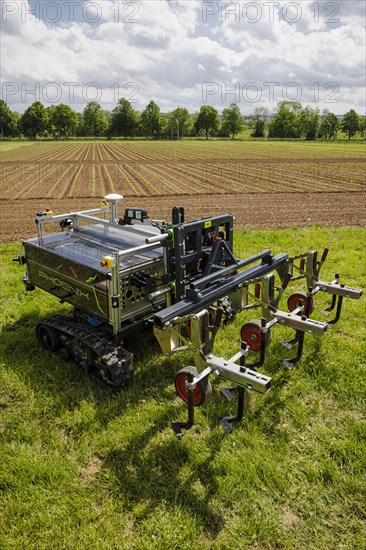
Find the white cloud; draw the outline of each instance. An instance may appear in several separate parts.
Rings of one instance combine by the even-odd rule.
[[[53,24],[49,21],[58,15],[51,11],[33,15],[28,11],[35,8],[34,0],[2,0],[2,95],[11,107],[22,112],[32,101],[39,99],[47,104],[51,82],[59,86],[62,95],[58,100],[68,103],[73,99],[69,82],[80,83],[74,87],[75,110],[82,110],[88,100],[93,99],[91,82],[97,83],[100,90],[98,98],[105,108],[113,108],[114,101],[122,96],[139,101],[135,106],[141,109],[152,98],[165,110],[181,105],[195,111],[203,102],[202,92],[210,85],[213,92],[207,95],[207,101],[222,110],[234,99],[239,101],[242,112],[250,112],[255,106],[266,105],[271,107],[290,92],[294,95],[296,89],[288,86],[294,81],[301,91],[300,102],[342,113],[352,107],[363,110],[365,78],[365,3],[357,0],[344,2],[278,1],[270,8],[266,2],[203,2],[196,0],[146,0],[126,3],[101,0],[94,2],[100,9],[84,11],[88,4],[83,0],[71,18],[69,11],[61,13],[60,20]],[[257,83],[261,102],[253,103],[247,87],[251,83]],[[337,102],[327,103],[330,82],[340,88],[332,97]],[[119,97],[115,90],[117,82],[121,88]],[[232,95],[235,88],[240,96]]]

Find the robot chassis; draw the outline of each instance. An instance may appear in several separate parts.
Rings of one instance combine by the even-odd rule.
[[[106,196],[99,209],[55,215],[50,211],[38,212],[36,218],[38,236],[23,242],[25,253],[14,260],[26,265],[26,273],[23,278],[27,291],[39,287],[75,307],[73,317],[55,316],[37,323],[36,332],[41,345],[50,352],[58,352],[61,359],[75,361],[96,382],[112,390],[127,386],[133,378],[132,354],[122,347],[123,341],[129,334],[140,331],[143,326],[151,326],[163,352],[168,355],[185,350],[192,351],[195,366],[182,369],[175,376],[176,393],[188,404],[188,422],[174,422],[172,426],[178,438],[194,424],[194,408],[203,404],[211,393],[210,374],[220,376],[234,386],[220,388],[229,400],[233,399],[234,389],[238,393],[236,417],[221,418],[221,424],[229,434],[233,423],[241,421],[244,414],[245,390],[265,394],[271,389],[271,378],[257,371],[265,362],[267,348],[271,341],[271,329],[277,324],[292,328],[295,332],[293,340],[282,342],[287,349],[296,349],[296,355],[281,362],[289,370],[301,360],[306,332],[320,337],[339,320],[344,298],[360,299],[361,290],[345,286],[337,273],[332,283],[320,280],[320,271],[329,251],[325,248],[319,261],[316,249],[291,258],[283,253],[272,255],[269,249],[242,260],[233,256],[233,216],[229,214],[185,222],[183,206],[173,208],[171,223],[150,219],[145,209],[126,208],[123,219],[117,216],[117,204],[123,197],[113,194]],[[220,325],[231,320],[237,312],[254,308],[261,309],[261,319],[245,323],[240,330],[240,350],[228,360],[214,355],[214,340]],[[314,296],[320,292],[331,295],[331,304],[322,313],[328,316],[334,309],[335,317],[323,323],[310,318],[314,308]],[[306,282],[306,292],[294,292],[287,300],[288,311],[279,310],[279,303],[289,283],[301,280]],[[61,232],[44,235],[43,225],[59,221]],[[258,357],[256,361],[248,363],[249,352]],[[277,272],[279,284],[274,279]]]

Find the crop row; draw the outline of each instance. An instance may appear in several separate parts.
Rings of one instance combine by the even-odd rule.
[[[365,187],[364,168],[363,163],[287,164],[222,163],[187,163],[129,164],[113,163],[110,158],[108,163],[73,163],[51,162],[44,159],[42,163],[2,163],[1,168],[0,198],[5,199],[47,197],[51,198],[80,197],[100,197],[107,193],[118,192],[127,196],[155,196],[195,194],[256,193],[277,192],[301,192],[316,191],[320,192],[347,191],[358,191]]]
[[[87,161],[94,162],[112,161],[120,162],[179,161],[211,160],[254,159],[279,160],[290,159],[294,160],[311,159],[361,158],[363,154],[362,146],[353,148],[344,146],[342,148],[326,144],[249,142],[206,141],[192,142],[188,141],[178,142],[146,142],[142,141],[124,142],[107,141],[86,143],[74,142],[59,143],[51,142],[43,142],[24,147],[18,147],[2,151],[2,161],[57,162],[68,161],[83,162]]]

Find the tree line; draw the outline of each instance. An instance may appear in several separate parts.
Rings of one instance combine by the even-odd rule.
[[[2,139],[12,137],[25,137],[30,139],[45,138],[65,139],[71,137],[121,137],[125,138],[142,137],[153,139],[178,139],[189,136],[220,137],[229,137],[233,139],[247,127],[251,128],[251,136],[257,138],[304,139],[308,140],[323,139],[331,140],[336,138],[339,131],[344,132],[350,139],[358,134],[365,139],[366,125],[366,118],[359,115],[352,109],[340,120],[335,114],[327,110],[319,111],[308,106],[303,108],[300,102],[280,101],[272,118],[267,108],[256,108],[250,116],[244,118],[237,103],[233,103],[220,114],[213,106],[203,105],[198,112],[192,115],[186,108],[179,107],[168,113],[161,113],[159,106],[152,100],[142,112],[138,112],[128,100],[122,98],[112,111],[103,110],[100,104],[94,101],[88,103],[82,113],[75,112],[70,106],[63,104],[47,107],[38,101],[29,106],[22,115],[12,111],[4,101],[0,99],[0,135]]]

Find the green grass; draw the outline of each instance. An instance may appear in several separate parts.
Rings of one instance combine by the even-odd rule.
[[[2,331],[0,347],[0,548],[65,549],[105,548],[148,549],[235,549],[353,549],[366,547],[365,488],[366,455],[365,400],[365,298],[358,301],[346,300],[341,321],[320,340],[307,335],[304,356],[296,371],[285,371],[278,361],[289,353],[278,342],[287,334],[285,329],[275,327],[264,371],[273,378],[272,390],[265,396],[252,395],[246,419],[228,437],[218,424],[218,416],[235,411],[219,394],[220,380],[215,380],[212,401],[196,411],[197,424],[178,442],[170,429],[170,421],[186,419],[186,409],[173,390],[174,373],[192,360],[188,356],[162,357],[151,335],[141,336],[128,344],[135,355],[136,376],[131,388],[117,395],[109,395],[91,385],[74,365],[67,364],[41,350],[34,336],[35,322],[48,315],[70,311],[40,289],[26,295],[21,280],[23,270],[9,260],[21,253],[21,245],[2,246],[1,291]],[[308,229],[269,231],[236,231],[237,249],[244,257],[269,246],[275,252],[295,252],[329,245],[330,251],[322,277],[330,281],[337,270],[346,284],[365,287],[365,231],[361,229],[332,229],[317,227]],[[240,326],[250,315],[240,314],[232,325],[220,331],[215,352],[228,357],[238,351]]]
[[[3,150],[13,149],[15,148],[27,146],[32,145],[36,142],[32,141],[15,141],[1,142],[0,140],[0,151]]]

